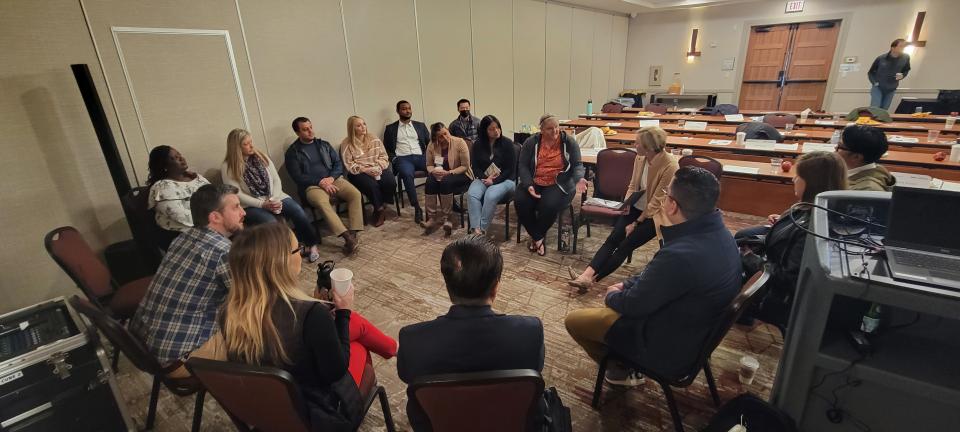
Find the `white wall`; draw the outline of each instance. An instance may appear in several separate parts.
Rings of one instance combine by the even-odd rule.
[[[473,99],[475,115],[497,114],[507,132],[535,122],[545,110],[565,117],[582,112],[588,97],[599,103],[621,91],[623,76],[627,18],[532,0],[222,0],[100,0],[0,1],[0,143],[7,152],[0,162],[5,207],[0,216],[0,236],[5,242],[0,257],[0,313],[58,295],[77,293],[75,287],[42,249],[43,234],[62,225],[76,226],[96,250],[130,236],[100,150],[68,65],[72,63],[89,64],[131,180],[143,185],[150,148],[166,143],[182,151],[193,169],[216,181],[228,131],[241,126],[252,131],[255,143],[282,166],[284,150],[295,137],[289,123],[300,114],[312,119],[318,135],[337,145],[346,134],[346,118],[354,113],[365,117],[375,134],[395,118],[394,103],[401,98],[413,102],[416,118],[428,122],[453,120],[458,98]],[[580,81],[570,81],[574,69]]]
[[[960,20],[960,3],[955,0],[806,0],[803,13],[784,14],[784,1],[770,1],[644,14],[630,20],[626,65],[626,87],[657,92],[666,90],[675,72],[679,72],[687,92],[710,91],[718,92],[719,102],[738,103],[737,91],[747,43],[747,33],[752,25],[842,18],[838,57],[857,56],[861,71],[840,74],[840,61],[834,62],[824,108],[843,111],[869,103],[869,84],[865,73],[875,57],[885,52],[892,40],[910,35],[918,11],[927,11],[920,40],[928,40],[926,48],[917,48],[911,59],[912,71],[902,83],[892,106],[896,106],[900,96],[934,97],[940,88],[960,88],[960,75],[955,72],[958,65],[955,48],[960,46],[960,33],[955,27]],[[698,48],[703,54],[688,64],[685,55],[688,49],[693,28],[700,28]],[[649,68],[653,65],[663,65],[663,86],[648,87]],[[727,58],[736,58],[736,71],[721,71],[721,62]]]

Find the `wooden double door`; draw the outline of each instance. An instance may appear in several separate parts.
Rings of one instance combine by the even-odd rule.
[[[751,29],[740,94],[739,106],[741,110],[799,111],[807,108],[821,110],[839,33],[840,21],[821,21],[815,22],[762,26],[756,26]]]

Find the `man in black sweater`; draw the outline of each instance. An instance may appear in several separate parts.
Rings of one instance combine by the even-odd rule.
[[[910,56],[903,51],[909,44],[903,39],[896,39],[891,43],[889,52],[878,56],[874,61],[868,71],[868,78],[871,84],[871,106],[889,110],[894,94],[900,81],[906,77],[910,70]]]
[[[664,244],[642,272],[608,288],[604,308],[582,309],[568,314],[565,323],[569,334],[598,363],[609,350],[671,378],[677,378],[691,368],[702,345],[726,308],[739,291],[743,280],[738,247],[715,206],[719,195],[719,181],[705,169],[689,166],[678,169],[666,193],[663,210],[671,225],[661,227]],[[641,376],[618,365],[611,364],[605,377],[609,383],[624,385],[638,385],[643,381]]]
[[[503,260],[498,246],[482,235],[463,237],[447,246],[441,258],[441,269],[449,296],[453,304],[447,314],[434,320],[406,326],[399,333],[400,346],[397,363],[399,378],[409,384],[426,375],[518,369],[531,369],[541,372],[544,364],[544,337],[542,323],[538,318],[526,316],[509,316],[494,312],[491,307],[496,298],[503,267]],[[428,418],[408,388],[407,416],[414,431],[432,431]]]

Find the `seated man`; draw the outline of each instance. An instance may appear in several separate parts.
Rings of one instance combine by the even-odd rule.
[[[285,166],[290,176],[297,185],[300,197],[323,214],[323,218],[334,235],[342,237],[344,241],[343,250],[346,255],[352,254],[358,247],[357,233],[363,229],[363,218],[362,195],[344,176],[344,170],[340,155],[328,142],[315,137],[311,121],[304,117],[297,117],[291,125],[298,138],[288,148],[285,154]],[[334,196],[347,204],[350,230],[344,225],[331,201]]]
[[[400,340],[397,365],[399,377],[408,384],[423,376],[438,374],[517,369],[532,369],[541,372],[544,364],[544,337],[542,324],[538,318],[525,316],[509,316],[494,312],[491,307],[496,298],[503,267],[503,261],[499,248],[486,237],[475,235],[459,239],[446,247],[441,258],[441,270],[452,305],[447,314],[431,321],[410,325],[401,329],[399,335]],[[416,431],[430,430],[429,421],[408,389],[407,414],[412,428]]]
[[[449,123],[448,129],[452,135],[464,139],[470,147],[475,141],[476,143],[479,133],[479,127],[480,119],[471,114],[471,102],[467,99],[460,99],[457,104],[459,116]]]
[[[608,288],[604,308],[583,309],[572,312],[566,317],[565,324],[569,334],[598,363],[609,349],[621,356],[670,378],[678,378],[692,367],[701,348],[723,311],[738,293],[742,282],[741,264],[738,249],[733,237],[725,226],[720,211],[715,208],[719,193],[719,183],[713,175],[704,169],[689,166],[678,169],[667,191],[662,210],[670,224],[661,227],[664,245],[654,256],[642,272]],[[618,364],[610,363],[605,379],[612,384],[637,385],[642,377]]]
[[[883,131],[875,127],[864,125],[853,125],[844,128],[841,137],[841,141],[836,150],[843,159],[847,166],[848,188],[852,190],[881,191],[890,191],[895,184],[896,178],[884,168],[876,163],[888,150],[888,140]]]
[[[416,171],[426,172],[425,157],[426,149],[430,139],[430,133],[425,124],[412,119],[412,106],[408,101],[402,100],[396,103],[396,111],[399,116],[399,120],[386,126],[383,137],[383,144],[393,164],[394,171],[402,182],[415,213],[414,222],[419,225],[423,220],[423,213],[418,200],[414,175]]]
[[[215,330],[217,313],[227,294],[230,285],[227,256],[232,244],[228,237],[243,229],[244,211],[237,196],[238,190],[235,186],[209,184],[199,188],[189,199],[194,226],[174,239],[135,314],[129,324],[130,330],[142,340],[163,365],[185,358],[209,339]]]

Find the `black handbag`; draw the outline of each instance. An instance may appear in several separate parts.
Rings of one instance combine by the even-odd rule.
[[[331,284],[330,273],[334,270],[335,264],[333,261],[328,260],[323,262],[318,266],[317,271],[317,290],[325,289],[330,290],[332,286]]]

